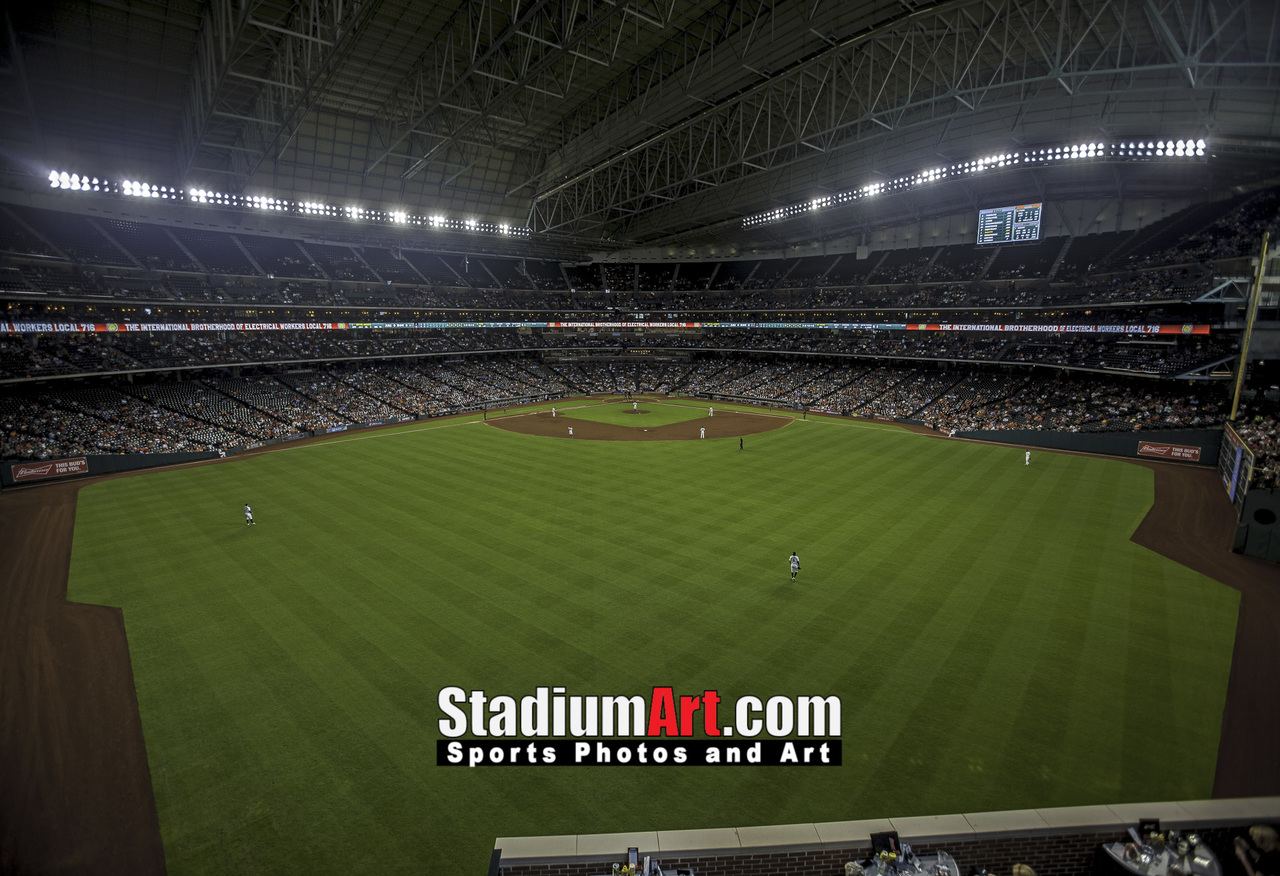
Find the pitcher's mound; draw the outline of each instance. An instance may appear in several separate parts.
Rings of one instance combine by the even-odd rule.
[[[508,431],[531,435],[590,440],[629,441],[699,440],[701,429],[706,429],[706,439],[736,437],[776,430],[792,422],[791,418],[778,415],[717,411],[715,415],[662,426],[634,427],[601,423],[562,415],[553,418],[549,411],[487,420],[488,425]],[[573,430],[573,436],[568,435],[570,426]]]

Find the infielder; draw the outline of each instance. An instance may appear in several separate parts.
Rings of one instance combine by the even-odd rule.
[[[249,504],[247,502],[244,506],[244,513],[246,520],[246,525],[257,525],[253,519],[252,512]]]

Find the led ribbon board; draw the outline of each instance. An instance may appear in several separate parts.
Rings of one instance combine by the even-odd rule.
[[[887,331],[1029,333],[1056,334],[1171,335],[1209,335],[1211,326],[1205,324],[1138,324],[968,323],[964,324],[805,322],[666,322],[598,321],[548,322],[540,321],[323,322],[187,323],[180,322],[148,323],[14,322],[0,321],[0,334],[150,333],[232,331],[240,332],[271,331],[375,329],[381,330],[511,329],[516,328],[571,329],[725,329]]]

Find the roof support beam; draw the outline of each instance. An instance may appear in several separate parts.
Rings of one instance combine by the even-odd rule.
[[[239,189],[249,182],[268,155],[279,155],[353,47],[382,0],[297,0],[283,5],[261,0],[211,0],[202,26],[193,81],[180,133],[179,169],[184,179],[198,164],[223,165],[237,178]],[[214,119],[235,120],[239,125],[218,124]]]
[[[481,108],[479,112],[456,127],[448,137],[437,143],[409,167],[403,176],[406,180],[415,175],[437,155],[451,147],[472,128],[483,121],[526,89],[536,90],[537,86],[533,84],[542,73],[558,63],[563,63],[566,57],[580,58],[607,67],[607,62],[578,50],[577,46],[593,35],[596,30],[613,16],[615,10],[629,8],[624,4],[614,6],[590,7],[586,23],[577,23],[571,35],[549,51],[544,53],[540,61],[528,66],[519,77],[511,82]]]
[[[25,67],[23,53],[7,7],[4,12],[5,25],[11,63],[17,74],[23,98],[25,113],[31,127],[35,146],[42,152],[46,151],[43,135],[36,112]]]
[[[1174,95],[1181,106],[1190,98],[1172,87],[1171,77],[1191,77],[1202,131],[1213,123],[1214,93],[1229,88],[1232,97],[1272,90],[1280,69],[1280,48],[1272,40],[1264,56],[1238,50],[1235,29],[1220,25],[1227,18],[1244,28],[1259,5],[1248,0],[1214,0],[1215,28],[1196,21],[1208,18],[1206,0],[953,0],[904,14],[883,25],[840,40],[754,84],[554,181],[548,180],[534,196],[538,229],[610,236],[642,234],[641,215],[652,230],[697,227],[689,205],[697,200],[712,214],[765,184],[741,185],[754,178],[787,179],[794,188],[811,192],[818,179],[792,170],[853,153],[865,156],[870,142],[902,141],[911,131],[980,113],[1049,111],[1065,89],[1079,105],[1141,106],[1145,95]],[[1188,46],[1169,39],[1175,32],[1194,36]],[[760,201],[741,207],[744,213],[767,209]],[[1276,27],[1269,13],[1262,29]],[[812,152],[816,145],[827,154],[821,159]],[[664,207],[672,196],[683,204]]]
[[[471,60],[468,66],[439,92],[434,98],[418,111],[399,133],[395,134],[384,150],[365,170],[366,176],[392,153],[412,132],[420,126],[447,101],[466,86],[470,77],[485,68],[486,63],[500,53],[507,42],[520,36],[527,25],[532,22],[549,0],[536,0],[520,16],[512,21],[489,41],[483,52]],[[417,70],[402,87],[407,84],[415,88],[420,84],[419,74],[425,72],[431,75],[444,68],[434,66],[441,61],[434,50],[430,50],[419,62]],[[451,39],[443,45],[436,41],[437,48],[453,56]],[[474,44],[474,38],[467,41]],[[464,33],[457,36],[468,36]],[[469,30],[470,22],[466,22]]]

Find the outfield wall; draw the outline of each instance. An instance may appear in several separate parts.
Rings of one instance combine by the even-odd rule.
[[[111,455],[87,455],[70,460],[7,461],[0,465],[0,487],[12,487],[19,483],[23,485],[60,482],[68,478],[108,474],[219,458],[220,454],[214,451],[186,453],[121,454]],[[58,466],[65,468],[65,473],[59,473]],[[48,472],[30,470],[48,468]],[[77,463],[68,466],[64,463]]]
[[[1128,432],[1085,433],[1030,430],[1001,430],[957,432],[955,437],[1007,444],[1023,445],[1034,448],[1043,448],[1135,458],[1164,458],[1138,452],[1142,444],[1161,444],[1200,448],[1198,464],[1217,465],[1222,433],[1221,427],[1210,429],[1196,429]]]
[[[1015,863],[1030,864],[1040,876],[1069,876],[1113,872],[1099,854],[1101,844],[1128,841],[1127,830],[1142,821],[1159,819],[1161,829],[1198,833],[1223,863],[1225,872],[1234,872],[1233,839],[1255,823],[1280,821],[1280,796],[1171,803],[1099,805],[1050,809],[876,819],[809,824],[680,831],[648,831],[611,835],[498,838],[494,847],[501,852],[500,873],[504,876],[599,876],[610,872],[612,864],[625,862],[627,848],[638,847],[641,856],[652,855],[668,874],[678,868],[691,868],[695,876],[843,876],[845,862],[867,858],[871,853],[870,833],[894,831],[922,857],[942,850],[954,856],[962,874],[979,865],[995,873],[1009,873]]]
[[[998,443],[1136,458],[1158,458],[1138,451],[1143,444],[1163,444],[1199,448],[1199,464],[1217,465],[1223,429],[1204,429],[1106,433],[1077,433],[1031,430],[1006,430],[957,432],[955,437]],[[69,476],[93,476],[213,459],[223,455],[214,450],[194,453],[178,453],[91,455],[76,458],[87,462],[87,470],[83,466],[64,474],[54,474],[28,479],[19,470],[19,466],[43,466],[52,461],[5,461],[0,464],[0,489],[20,483],[46,483],[64,480]],[[377,422],[356,423],[259,442],[232,449],[231,454],[330,433],[361,430],[434,418],[429,414]],[[507,399],[484,405],[464,406],[439,414],[443,416],[504,409],[510,406],[590,396],[533,396]],[[760,406],[769,404],[767,400],[746,401],[737,397],[701,394],[705,397]],[[924,422],[900,418],[893,422],[927,426]],[[597,397],[614,397],[613,392]]]

